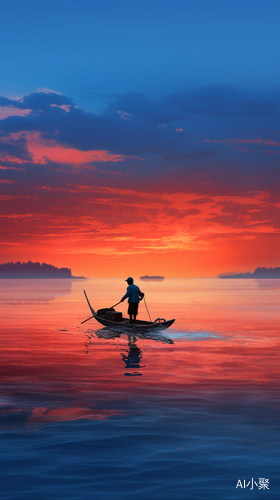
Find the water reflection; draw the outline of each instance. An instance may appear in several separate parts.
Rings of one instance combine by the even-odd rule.
[[[128,349],[124,352],[126,353],[121,353],[122,358],[125,364],[125,368],[128,369],[144,368],[146,366],[144,365],[140,365],[141,360],[143,356],[143,354],[141,350],[137,345],[136,340],[137,342],[137,337],[133,335],[128,335]],[[142,373],[136,372],[130,373],[132,372],[128,372],[123,375],[128,376],[137,376],[142,375]]]
[[[262,290],[275,290],[280,288],[280,279],[260,279],[258,280],[254,280],[259,288]]]
[[[152,340],[156,342],[160,342],[164,343],[173,344],[174,342],[173,340],[165,335],[161,331],[157,331],[153,333],[148,333],[146,329],[141,330],[139,327],[135,333],[127,332],[123,330],[117,329],[119,330],[112,330],[111,328],[105,327],[95,332],[96,336],[99,338],[107,339],[111,339],[120,338],[121,335],[127,336],[128,340],[131,336],[135,339],[143,339],[148,340],[146,339]]]
[[[88,312],[83,293],[83,283],[72,282],[72,293],[37,307],[5,306],[6,321],[1,318],[1,382],[3,386],[0,407],[5,458],[2,462],[2,497],[22,499],[52,498],[89,500],[93,498],[176,499],[196,498],[215,499],[236,498],[236,485],[239,478],[262,477],[271,479],[271,490],[265,492],[266,498],[279,498],[280,487],[279,472],[279,377],[279,289],[261,290],[253,280],[233,280],[229,283],[222,280],[167,280],[161,284],[149,283],[145,284],[152,316],[176,317],[175,328],[154,333],[115,331],[92,322],[80,327],[80,323]],[[119,281],[95,280],[88,281],[89,293],[99,308],[113,303],[120,289]],[[64,284],[52,291],[53,283],[48,282],[39,298],[46,300]],[[15,286],[12,298],[27,299],[26,291]],[[238,498],[248,498],[248,489],[238,492]],[[259,498],[261,493],[250,490],[250,498]],[[1,301],[6,300],[4,288],[0,296]]]
[[[72,280],[66,279],[54,279],[50,280],[42,279],[1,279],[1,285],[0,301],[4,306],[42,305],[48,304],[50,301],[54,301],[58,297],[63,297],[72,293]]]
[[[127,337],[127,347],[121,355],[123,361],[125,365],[125,369],[130,369],[134,370],[146,367],[140,364],[143,357],[143,352],[137,344],[137,341],[146,340],[151,340],[155,342],[160,342],[166,344],[174,344],[174,340],[164,335],[159,331],[153,333],[149,333],[143,329],[143,331],[138,331],[134,333],[117,330],[115,331],[106,327],[94,332],[98,339],[114,340]],[[88,337],[85,342],[86,354],[88,354],[91,341],[92,329],[88,333]],[[127,372],[123,374],[126,376],[141,376],[143,373],[135,372]]]

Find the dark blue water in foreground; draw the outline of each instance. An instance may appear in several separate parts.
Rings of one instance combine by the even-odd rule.
[[[279,461],[280,457],[279,392],[279,334],[270,296],[270,310],[263,311],[271,320],[261,323],[262,315],[252,319],[246,308],[242,328],[238,330],[237,305],[229,325],[224,318],[219,322],[204,305],[207,324],[194,328],[201,320],[198,313],[193,319],[177,321],[177,326],[149,339],[101,329],[92,323],[78,329],[71,316],[57,329],[44,316],[44,324],[23,315],[18,324],[6,329],[3,340],[2,389],[0,412],[1,443],[1,497],[7,499],[207,499],[280,498]],[[53,310],[53,322],[58,321],[54,303],[48,303],[46,311]],[[231,290],[230,304],[234,295]]]
[[[105,420],[80,420],[69,422],[44,423],[37,427],[6,432],[3,437],[4,460],[1,466],[3,476],[2,491],[5,498],[129,498],[167,498],[247,498],[258,498],[263,495],[268,498],[277,498],[280,489],[279,472],[279,409],[275,414],[270,410],[240,397],[234,402],[221,404],[217,401],[209,400],[201,395],[196,401],[183,394],[172,400],[164,397],[157,404],[151,399],[140,399],[135,392],[135,397],[124,404],[114,403],[125,413]],[[267,491],[236,489],[237,479],[248,480],[253,477],[258,483],[259,478],[269,478],[271,490]],[[13,419],[21,428],[27,416],[20,413]]]

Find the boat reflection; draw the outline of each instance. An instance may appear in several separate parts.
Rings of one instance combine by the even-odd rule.
[[[129,338],[132,337],[136,339],[143,340],[151,340],[164,343],[173,344],[174,342],[172,339],[162,334],[161,331],[154,331],[150,333],[144,329],[139,329],[135,332],[132,333],[128,331],[122,330],[118,328],[117,330],[113,330],[113,328],[105,327],[96,331],[95,334],[98,338],[111,339],[120,338],[121,335],[125,335]]]
[[[134,370],[146,367],[140,364],[143,357],[143,352],[137,344],[137,340],[150,340],[163,343],[172,344],[175,342],[168,337],[164,335],[162,335],[160,331],[152,333],[149,333],[143,329],[143,331],[138,331],[132,333],[120,330],[115,331],[106,327],[95,332],[96,338],[111,340],[116,339],[121,337],[121,335],[127,337],[127,348],[121,355],[123,361],[125,365],[125,369],[130,370]],[[124,373],[125,376],[141,376],[142,374],[137,371],[129,372]],[[86,347],[88,348],[88,343]]]

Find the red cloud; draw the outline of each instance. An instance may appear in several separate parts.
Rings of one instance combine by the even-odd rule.
[[[12,133],[1,141],[8,144],[16,141],[24,137],[26,142],[28,153],[31,153],[34,163],[44,164],[50,161],[58,163],[70,164],[76,166],[95,162],[121,162],[126,158],[133,158],[117,154],[112,154],[107,151],[101,150],[82,151],[77,149],[65,147],[60,145],[53,139],[46,139],[38,132],[34,132],[32,133],[24,131],[25,132]],[[25,163],[27,160],[18,157],[15,162],[20,163]],[[11,159],[10,155],[7,152],[4,157],[9,160]],[[140,160],[142,158],[136,158]]]
[[[110,161],[113,162],[123,161],[125,157],[121,155],[117,155],[111,154],[107,151],[98,150],[88,151],[81,151],[76,149],[63,147],[57,144],[55,140],[44,140],[38,132],[31,134],[26,134],[27,147],[33,157],[35,163],[46,163],[48,159],[54,162],[72,164],[78,164],[89,163],[93,161],[104,162]]]

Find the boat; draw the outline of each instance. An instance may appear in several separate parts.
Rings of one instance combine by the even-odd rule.
[[[141,276],[140,279],[144,281],[163,281],[164,279],[164,277],[162,276],[154,276],[144,275],[146,276]]]
[[[170,327],[174,323],[175,319],[167,320],[161,318],[157,318],[154,322],[148,321],[138,320],[134,323],[130,323],[129,318],[123,318],[119,321],[113,321],[107,318],[105,314],[98,314],[92,307],[87,296],[86,292],[84,290],[85,297],[86,299],[92,314],[92,318],[93,318],[104,326],[109,327],[113,329],[127,329],[132,331],[141,330],[139,329],[150,330],[165,329]],[[112,307],[110,310],[112,311]]]

